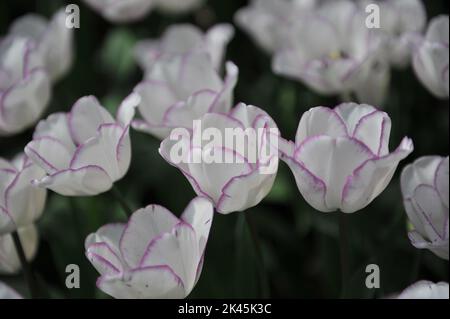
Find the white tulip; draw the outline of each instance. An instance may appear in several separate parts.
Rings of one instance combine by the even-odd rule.
[[[444,158],[437,156],[426,156],[420,158],[403,170],[401,177],[401,185],[405,209],[414,229],[408,233],[412,244],[417,248],[422,249],[429,249],[438,256],[445,259],[449,260],[449,157]]]
[[[19,272],[21,268],[21,265],[11,234],[0,235],[0,274],[15,274]],[[32,260],[36,253],[38,245],[38,233],[36,228],[32,223],[31,225],[17,229],[25,255],[28,261]]]
[[[328,212],[339,210],[345,213],[352,213],[362,209],[375,199],[386,187],[390,181],[397,167],[398,163],[412,152],[413,144],[411,140],[405,137],[398,148],[390,154],[388,148],[391,125],[391,121],[388,115],[369,105],[350,103],[343,103],[335,108],[315,107],[304,113],[300,121],[296,136],[295,142],[280,140],[281,159],[286,162],[294,174],[299,191],[310,205],[319,211]]]
[[[271,0],[252,0],[249,6],[239,9],[235,15],[234,19],[241,28],[252,36],[259,46],[267,52],[272,53],[284,45],[287,35],[289,34],[293,24],[305,14],[312,10],[315,6],[315,0],[279,0],[275,1]]]
[[[98,288],[115,298],[183,298],[189,295],[197,282],[201,274],[205,251],[213,216],[213,207],[209,200],[199,197],[192,200],[179,219],[165,208],[157,205],[151,205],[135,212],[129,220],[128,224],[110,224],[102,227],[95,233],[88,236],[85,243],[87,257],[101,275],[97,282]]]
[[[90,7],[102,15],[106,19],[114,23],[126,23],[141,20],[154,9],[156,9],[162,12],[172,14],[183,14],[196,9],[205,1],[203,0],[123,0],[119,1],[113,0],[84,0]]]
[[[10,36],[3,39],[0,43],[0,136],[18,133],[33,125],[40,117],[49,102],[51,89],[49,76],[44,67],[44,62],[33,41],[27,38]]]
[[[268,194],[272,187],[278,167],[278,150],[273,141],[278,142],[279,133],[275,123],[266,112],[256,107],[246,105],[241,103],[228,114],[220,113],[207,113],[198,120],[201,124],[202,136],[207,135],[199,143],[196,134],[198,130],[194,128],[194,134],[176,139],[172,138],[176,130],[172,132],[171,136],[162,141],[159,151],[161,155],[167,162],[181,170],[191,184],[197,195],[209,198],[214,204],[216,211],[223,214],[245,210],[256,205]],[[177,149],[186,150],[179,160]],[[258,137],[254,141],[251,137],[252,131]],[[214,130],[214,137],[206,132]],[[198,154],[202,154],[202,158],[194,159]]]
[[[299,80],[312,89],[321,94],[339,94],[354,91],[356,86],[369,74],[373,59],[377,58],[381,40],[372,30],[366,27],[364,14],[358,10],[353,2],[342,0],[326,2],[311,14],[300,19],[292,26],[284,45],[278,48],[273,59],[272,68],[276,74]]]
[[[131,149],[129,133],[129,124],[130,118],[128,113],[119,111],[117,119],[113,118],[107,110],[103,108],[95,97],[88,96],[79,99],[74,105],[70,113],[57,113],[51,115],[37,125],[32,141],[26,146],[25,152],[35,164],[41,167],[48,174],[44,177],[33,181],[34,185],[45,187],[65,196],[82,196],[97,195],[107,191],[112,187],[114,182],[121,179],[126,173],[129,167],[131,158]],[[139,98],[132,94],[123,101],[120,110],[127,109],[129,104],[133,106],[139,102]]]
[[[434,283],[429,281],[422,280],[417,282],[405,289],[402,293],[398,295],[396,299],[449,299],[449,284],[445,282]]]
[[[172,25],[166,30],[160,39],[149,39],[138,42],[134,50],[135,57],[140,66],[145,70],[151,67],[157,59],[163,56],[167,57],[185,54],[191,52],[206,52],[210,57],[215,68],[219,70],[222,64],[226,47],[234,34],[234,28],[228,24],[219,24],[210,28],[207,32],[203,33],[200,29],[193,25],[187,24]]]
[[[0,300],[3,299],[22,299],[24,298],[13,289],[8,286],[4,283],[0,281]]]
[[[72,64],[73,60],[73,29],[66,27],[66,14],[63,8],[53,15],[50,21],[39,15],[35,14],[28,14],[17,19],[12,25],[10,29],[10,35],[28,38],[35,41],[36,49],[43,58],[46,69],[52,80],[54,81],[62,77],[68,71]]]
[[[225,81],[221,79],[210,58],[206,53],[192,53],[179,56],[158,59],[147,72],[144,80],[136,86],[134,90],[141,98],[141,102],[138,107],[142,120],[135,120],[132,124],[134,129],[149,133],[161,139],[167,137],[172,129],[178,127],[191,127],[193,120],[197,119],[207,112],[229,112],[233,102],[233,90],[237,81],[238,69],[231,61],[226,64],[227,75]]]
[[[449,98],[449,15],[440,15],[431,20],[425,36],[416,46],[413,57],[413,64],[416,75],[425,87],[438,98]]]
[[[34,223],[40,217],[43,212],[46,200],[47,193],[45,189],[40,189],[32,185],[31,180],[42,177],[46,174],[41,168],[33,164],[31,160],[22,154],[10,162],[0,158],[0,236],[14,231],[19,228],[28,226]]]

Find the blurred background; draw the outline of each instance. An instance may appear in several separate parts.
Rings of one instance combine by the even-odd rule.
[[[391,89],[384,109],[392,118],[391,149],[397,146],[405,134],[414,139],[415,151],[400,166],[388,188],[364,210],[348,216],[349,230],[351,278],[345,297],[364,298],[382,297],[402,290],[419,279],[449,282],[449,264],[427,250],[419,251],[411,245],[407,237],[407,222],[399,186],[399,174],[403,166],[424,155],[449,155],[449,102],[435,99],[419,82],[411,69],[401,71],[393,70]],[[194,13],[182,16],[164,16],[154,11],[141,21],[125,25],[112,25],[80,1],[48,0],[44,1],[9,0],[0,2],[0,37],[6,33],[12,21],[23,14],[33,12],[49,17],[60,8],[71,3],[79,4],[81,28],[75,30],[75,62],[68,75],[55,84],[50,105],[44,117],[56,111],[68,111],[79,97],[94,94],[112,113],[142,78],[142,73],[133,60],[132,49],[137,40],[159,37],[168,26],[175,23],[192,23],[205,30],[218,22],[233,22],[233,16],[237,9],[248,4],[246,0],[210,0]],[[281,163],[276,181],[270,194],[261,204],[247,211],[255,221],[270,282],[270,296],[276,298],[335,298],[341,294],[338,228],[338,214],[317,212],[303,200],[295,184],[294,178],[285,164]],[[50,192],[46,209],[38,224],[40,235],[39,251],[32,265],[47,296],[59,298],[108,298],[95,287],[97,273],[84,256],[84,238],[106,223],[124,220],[121,208],[108,193],[92,198],[66,198]],[[313,106],[333,106],[339,103],[338,98],[319,96],[298,82],[275,76],[271,70],[270,59],[249,37],[236,27],[236,34],[228,47],[226,59],[238,64],[240,72],[238,84],[235,90],[235,100],[261,107],[273,117],[285,138],[293,139],[301,114]],[[260,298],[256,256],[248,230],[239,213],[227,215],[216,214],[211,231],[202,275],[190,298]],[[180,171],[167,164],[158,154],[159,140],[133,130],[131,134],[133,154],[131,167],[126,177],[116,185],[136,209],[150,204],[161,204],[178,215],[196,194]],[[0,157],[9,158],[21,151],[32,136],[32,129],[20,135],[0,138]],[[365,266],[372,263],[378,264],[381,272],[381,289],[368,290],[365,286]],[[67,264],[79,264],[81,271],[81,288],[69,290],[65,287],[66,269]],[[425,1],[428,17],[449,12],[447,0]],[[0,276],[0,278],[21,292],[26,291],[22,276]]]

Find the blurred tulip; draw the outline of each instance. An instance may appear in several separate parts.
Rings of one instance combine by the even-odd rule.
[[[396,299],[449,299],[449,287],[448,283],[444,282],[435,283],[428,281],[423,280],[415,283],[404,290]]]
[[[49,77],[42,57],[32,40],[20,37],[5,37],[0,43],[0,136],[5,135],[10,135],[21,132],[34,124],[40,117],[49,102],[51,89]]]
[[[259,46],[267,52],[272,53],[284,45],[287,35],[289,34],[293,24],[314,8],[316,0],[279,0],[275,1],[271,0],[252,0],[249,6],[241,8],[235,15],[234,19],[237,25],[252,36]]]
[[[362,209],[374,200],[386,187],[390,181],[400,161],[409,155],[413,149],[413,144],[411,140],[405,137],[398,148],[390,154],[388,149],[391,125],[391,120],[387,114],[376,109],[370,105],[350,103],[343,103],[335,108],[315,107],[304,113],[300,121],[296,136],[295,142],[280,140],[281,159],[286,162],[294,174],[298,188],[305,199],[311,206],[320,211],[325,212],[340,210],[345,213],[352,213]]]
[[[100,13],[103,17],[111,22],[118,23],[126,23],[143,19],[149,12],[155,8],[163,12],[173,14],[183,14],[198,8],[205,0],[123,0],[119,1],[113,0],[84,0],[91,8]]]
[[[40,217],[43,212],[46,200],[47,193],[45,189],[41,189],[36,187],[31,184],[31,180],[45,176],[45,172],[39,167],[31,162],[25,155],[21,154],[11,162],[5,160],[0,157],[0,235],[4,235],[20,228],[28,226],[32,224]]]
[[[136,59],[143,70],[145,70],[151,67],[157,59],[163,56],[170,57],[174,57],[191,52],[205,52],[209,55],[216,70],[220,70],[226,47],[234,35],[234,28],[228,24],[219,24],[211,28],[205,33],[195,26],[188,24],[171,25],[160,39],[151,39],[140,41],[136,46],[134,51]]]
[[[424,38],[419,41],[415,48],[413,58],[413,64],[416,75],[426,88],[437,97],[442,98],[449,98],[449,15],[441,15],[431,20]]]
[[[118,118],[114,119],[107,110],[103,108],[94,96],[86,96],[78,100],[74,105],[70,113],[58,113],[50,115],[47,119],[40,122],[37,126],[32,140],[25,148],[26,153],[34,163],[44,169],[47,175],[42,178],[33,180],[33,184],[41,187],[45,187],[65,196],[82,196],[97,195],[107,191],[112,187],[114,182],[121,179],[126,173],[129,167],[131,158],[131,148],[129,134],[129,118],[127,113],[118,112]],[[131,95],[122,102],[120,109],[125,108],[124,105],[139,103],[139,97]]]
[[[174,127],[192,127],[192,121],[199,118],[207,112],[221,112],[225,113],[229,111],[233,102],[233,90],[236,84],[238,75],[238,68],[231,62],[226,63],[227,76],[223,81],[215,69],[209,56],[205,53],[189,53],[176,57],[159,59],[147,72],[144,80],[135,87],[134,91],[142,97],[138,108],[143,120],[135,120],[132,124],[135,129],[149,133],[161,139],[166,138]]]
[[[7,274],[15,274],[19,272],[21,268],[21,264],[15,247],[13,241],[12,237],[9,233],[4,235],[0,236],[0,273]],[[24,227],[18,229],[18,232],[24,252],[26,257],[29,261],[33,259],[36,253],[38,245],[38,232],[36,227],[32,224],[31,225]]]
[[[364,80],[370,71],[372,60],[377,57],[381,41],[379,37],[365,25],[365,15],[357,9],[356,5],[350,1],[341,0],[326,2],[310,15],[303,17],[293,26],[284,45],[278,48],[274,56],[272,67],[276,74],[299,80],[315,91],[322,94],[338,94],[352,92],[360,81]]]
[[[220,113],[208,113],[199,119],[203,133],[211,128],[217,130],[221,137],[229,138],[227,130],[236,130],[242,134],[237,133],[232,145],[228,145],[221,138],[208,141],[202,140],[198,145],[194,135],[184,136],[177,140],[167,137],[161,144],[159,151],[161,155],[167,162],[181,170],[199,196],[204,196],[210,199],[214,204],[216,211],[223,214],[245,210],[258,204],[270,191],[274,182],[278,167],[278,150],[274,151],[277,146],[272,144],[273,140],[278,143],[279,134],[277,126],[267,113],[257,107],[245,105],[241,103],[228,114]],[[181,146],[187,151],[180,160],[175,158],[172,152]],[[199,153],[203,156],[211,156],[222,160],[194,160]],[[244,135],[249,130],[254,130],[257,141],[252,140],[248,135]],[[232,160],[226,161],[227,156]],[[270,137],[276,134],[275,139]],[[252,148],[257,145],[257,149]]]
[[[73,61],[73,29],[66,27],[66,13],[62,8],[48,21],[42,16],[35,14],[28,14],[17,19],[12,25],[10,29],[10,34],[14,36],[18,36],[31,39],[35,42],[36,50],[43,58],[45,67],[51,79],[54,81],[65,75],[71,66]]]
[[[85,243],[87,257],[101,275],[97,282],[97,287],[115,298],[183,298],[188,296],[197,282],[201,274],[205,251],[213,216],[213,207],[208,199],[197,197],[191,201],[179,219],[165,208],[157,205],[152,205],[137,211],[130,218],[128,224],[110,224],[102,227],[95,233],[88,236]]]
[[[401,177],[401,185],[405,209],[414,229],[408,233],[412,244],[417,248],[422,249],[429,249],[438,256],[445,259],[449,260],[449,157],[444,158],[437,156],[428,156],[420,158],[403,170]]]
[[[8,286],[4,283],[0,281],[0,300],[3,299],[22,299],[24,298],[20,295],[14,290]]]

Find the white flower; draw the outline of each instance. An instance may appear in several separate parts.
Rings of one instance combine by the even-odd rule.
[[[170,58],[159,58],[147,72],[144,80],[136,86],[134,90],[141,98],[141,102],[138,107],[142,120],[135,120],[132,124],[135,129],[149,133],[161,139],[166,138],[174,127],[191,127],[193,120],[197,119],[207,112],[229,112],[233,102],[233,90],[237,82],[238,68],[231,62],[226,63],[227,76],[223,81],[215,69],[209,56],[204,53],[188,53],[183,55]]]
[[[32,40],[20,37],[5,37],[0,43],[0,135],[9,135],[18,133],[33,125],[39,118],[48,104],[51,90],[49,77],[44,67],[44,63],[41,56]]]
[[[8,286],[4,283],[0,281],[0,300],[3,299],[22,299],[24,298],[13,289]]]
[[[323,212],[329,212],[339,210],[346,213],[352,213],[362,209],[375,199],[386,187],[390,181],[397,167],[398,163],[412,152],[413,146],[411,139],[404,138],[400,145],[394,152],[390,153],[388,148],[391,125],[391,120],[387,114],[365,104],[345,103],[333,109],[322,107],[315,107],[304,113],[300,121],[296,136],[295,143],[280,140],[281,159],[286,162],[294,174],[300,192],[308,203],[316,209]]]
[[[334,94],[347,93],[353,91],[358,83],[365,78],[370,71],[372,60],[376,59],[381,41],[365,24],[365,17],[352,2],[343,0],[327,2],[321,6],[312,14],[299,19],[296,24],[292,26],[284,45],[279,47],[273,59],[272,67],[275,73],[291,78],[300,80],[312,89],[322,94]]]
[[[19,272],[21,268],[21,265],[11,234],[0,235],[0,274],[14,274]],[[32,260],[36,254],[38,243],[38,233],[36,228],[32,223],[31,225],[17,229],[25,255],[28,260]]]
[[[25,156],[22,153],[11,162],[5,160],[0,157],[0,236],[14,231],[19,228],[31,225],[40,217],[43,212],[46,200],[46,189],[40,189],[32,185],[31,180],[42,177],[46,174],[41,168],[34,164]]]
[[[200,29],[193,25],[187,24],[172,25],[166,30],[160,39],[149,39],[138,42],[134,50],[135,57],[141,67],[145,70],[149,68],[154,64],[156,60],[162,56],[172,56],[181,55],[190,52],[205,52],[209,54],[215,69],[219,70],[223,60],[226,47],[234,34],[234,28],[228,24],[219,24],[210,28],[207,32],[203,33]]]
[[[106,19],[115,23],[126,23],[143,19],[148,13],[154,9],[157,9],[163,12],[173,14],[182,14],[197,9],[205,0],[122,0],[118,1],[114,0],[84,0],[87,4],[102,15]]]
[[[440,15],[431,20],[426,33],[425,38],[418,43],[414,51],[413,60],[413,64],[416,75],[426,88],[437,97],[442,98],[449,98],[449,16]]]
[[[254,38],[258,45],[271,54],[283,45],[286,39],[287,34],[289,34],[293,24],[305,14],[315,7],[315,0],[279,0],[275,1],[271,0],[252,0],[249,6],[239,9],[234,18],[237,24]]]
[[[445,259],[449,260],[449,157],[444,158],[437,156],[426,156],[420,158],[403,170],[401,177],[401,185],[405,209],[414,228],[409,234],[409,238],[414,246],[420,249],[429,249],[438,256]]]
[[[271,136],[276,134],[274,142],[278,142],[279,133],[275,123],[266,112],[256,107],[246,105],[241,103],[228,114],[220,113],[208,113],[199,119],[201,126],[201,135],[207,134],[208,130],[212,129],[221,137],[211,136],[201,139],[201,143],[197,144],[196,130],[194,127],[194,134],[187,136],[182,136],[178,140],[167,137],[161,144],[159,151],[161,155],[167,162],[181,170],[199,196],[204,196],[210,199],[214,204],[216,211],[223,214],[244,210],[256,205],[268,194],[272,187],[278,167],[278,150],[272,151],[276,147]],[[180,161],[176,150],[179,148],[185,150]],[[194,159],[199,153],[204,158],[198,161]],[[251,138],[251,131],[257,137],[256,141]],[[236,134],[234,139],[230,130]]]
[[[87,257],[101,275],[97,282],[98,288],[116,298],[183,298],[189,295],[197,282],[201,274],[205,251],[213,216],[213,208],[210,202],[204,198],[198,197],[192,200],[179,219],[165,208],[157,205],[152,205],[137,211],[130,218],[128,224],[110,224],[102,227],[95,233],[88,236],[85,243]]]
[[[378,32],[383,41],[383,47],[382,52],[387,62],[397,67],[406,67],[410,62],[412,45],[414,38],[418,37],[425,27],[426,23],[426,13],[425,8],[421,0],[394,0],[382,1],[364,0],[359,3],[363,10],[370,4],[375,4],[379,6],[380,10],[380,29],[374,28],[374,31]]]
[[[43,178],[34,180],[33,183],[41,187],[45,187],[65,196],[77,196],[96,195],[107,191],[112,187],[114,182],[122,178],[126,173],[129,167],[131,158],[131,148],[129,134],[129,114],[124,112],[118,112],[118,118],[114,119],[107,110],[103,108],[95,97],[89,96],[79,99],[74,105],[70,113],[54,113],[37,125],[32,141],[26,146],[25,151],[32,161],[46,171],[47,175]],[[140,101],[136,95],[131,95],[122,102],[120,109],[127,109],[124,105],[135,105]]]
[[[17,19],[12,25],[10,29],[10,34],[14,36],[19,36],[33,40],[36,46],[36,49],[43,58],[45,67],[52,80],[54,81],[60,78],[68,71],[72,64],[73,60],[73,29],[66,27],[66,14],[63,8],[53,15],[50,21],[39,15],[33,14],[28,14]]]
[[[402,293],[398,295],[396,299],[449,299],[449,287],[448,283],[444,282],[435,283],[428,281],[423,280],[417,282],[405,289]]]

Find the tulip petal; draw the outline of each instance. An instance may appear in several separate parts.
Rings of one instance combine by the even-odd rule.
[[[132,267],[136,267],[140,264],[147,249],[147,246],[152,243],[148,241],[159,237],[165,233],[170,232],[179,222],[178,218],[165,208],[158,205],[151,205],[137,211],[131,216],[127,225],[126,225],[119,244],[121,253],[126,262]]]
[[[419,158],[412,164],[406,166],[403,171],[401,175],[401,188],[403,197],[407,199],[412,197],[417,186],[424,184],[433,185],[436,172],[439,165],[442,161],[442,158],[438,156],[425,156]]]
[[[152,266],[136,269],[126,274],[127,278],[125,280],[121,275],[105,276],[100,277],[97,283],[97,287],[106,293],[118,299],[172,299],[176,298],[179,299],[185,297],[185,292],[183,284],[179,277],[167,266]]]
[[[348,134],[353,137],[356,128],[361,119],[367,115],[377,110],[374,107],[366,104],[357,104],[352,102],[350,103],[343,103],[334,108],[334,110],[342,119],[345,123],[347,127]]]
[[[43,137],[32,140],[25,148],[25,152],[29,158],[30,158],[41,167],[49,174],[54,174],[60,170],[68,168],[72,157],[72,153],[67,149],[66,145],[59,140],[51,137]]]
[[[71,161],[70,167],[74,169],[80,168],[89,165],[93,165],[101,167],[106,171],[113,181],[115,181],[123,177],[129,166],[131,158],[131,150],[128,129],[123,129],[119,124],[103,124],[100,127],[96,136],[89,139],[79,146]]]
[[[102,242],[98,242],[92,244],[87,247],[86,252],[86,256],[92,264],[101,275],[109,275],[118,274],[122,271],[121,260],[110,247],[107,243]]]
[[[33,135],[33,139],[38,139],[44,137],[50,137],[59,141],[66,146],[67,150],[71,153],[75,151],[75,145],[72,139],[69,127],[67,115],[64,113],[53,113],[46,119],[39,122],[36,127]]]
[[[443,204],[445,205],[448,210],[449,206],[449,157],[446,157],[446,158],[442,160],[438,167],[436,171],[434,184],[437,191]]]
[[[206,198],[202,197],[197,197],[191,201],[184,211],[180,219],[192,226],[195,231],[198,240],[199,252],[203,255],[209,235],[214,213],[213,206],[210,200]]]
[[[182,222],[175,227],[171,233],[166,233],[156,239],[149,245],[140,265],[142,267],[148,266],[165,265],[169,266],[181,279],[184,285],[185,290],[187,294],[191,291],[195,283],[197,272],[197,268],[201,258],[197,238],[194,229],[189,225]]]
[[[116,122],[106,109],[103,108],[94,96],[87,96],[79,99],[74,105],[69,115],[69,126],[73,139],[76,144],[81,144],[96,134],[97,130],[101,124],[108,124]]]
[[[77,169],[68,169],[62,170],[38,180],[34,180],[33,183],[38,186],[50,189],[64,196],[95,196],[108,190],[112,187],[113,183],[108,174],[100,167],[91,165],[89,166],[81,167]]]
[[[389,142],[391,126],[391,121],[389,117],[385,112],[378,111],[374,111],[360,118],[354,129],[353,133],[353,137],[358,139],[370,148],[375,155],[382,156],[389,154]]]
[[[404,138],[399,147],[394,152],[383,157],[375,157],[366,161],[356,169],[347,179],[344,187],[342,191],[342,211],[349,213],[356,211],[363,208],[367,205],[383,191],[389,183],[400,161],[408,156],[413,150],[413,144],[410,139]]]

